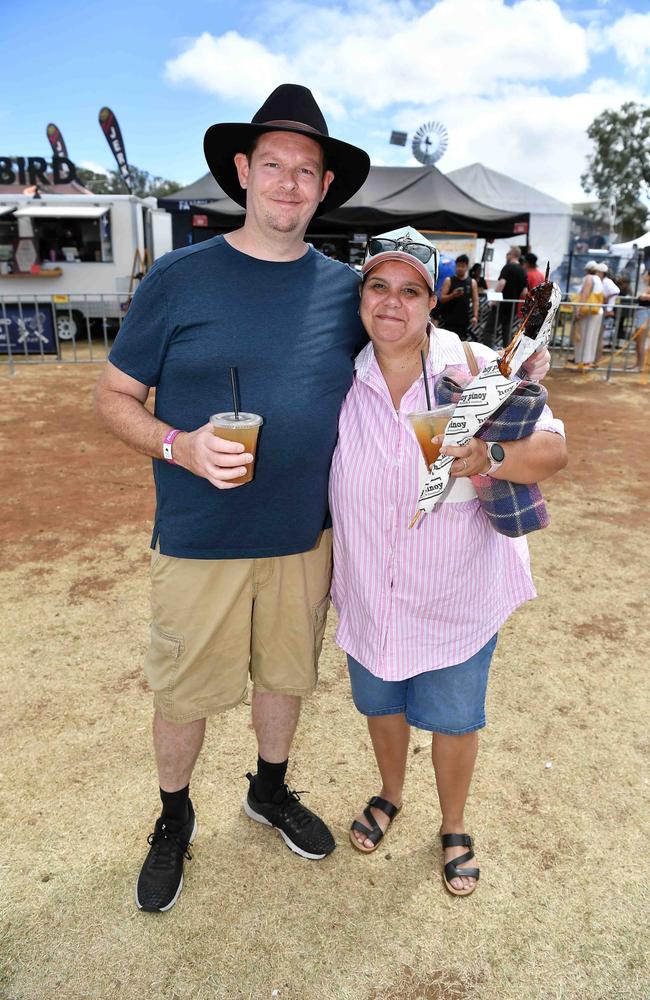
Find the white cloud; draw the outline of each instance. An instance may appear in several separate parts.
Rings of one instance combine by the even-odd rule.
[[[606,30],[605,35],[606,40],[614,49],[621,64],[629,70],[647,73],[648,63],[650,59],[650,13],[645,14],[626,14]]]
[[[587,32],[579,25],[566,19],[555,0],[523,0],[511,6],[500,0],[440,0],[423,13],[411,4],[385,0],[374,6],[370,17],[366,8],[333,6],[326,9],[312,4],[285,2],[265,15],[273,30],[264,32],[264,43],[231,31],[217,38],[207,32],[187,44],[184,52],[166,64],[166,78],[174,83],[189,82],[226,98],[261,100],[279,82],[308,80],[313,88],[341,114],[345,106],[378,110],[400,101],[416,102],[489,90],[511,80],[528,81],[569,79],[583,73],[588,65]]]
[[[477,161],[568,202],[586,200],[579,181],[592,146],[585,132],[592,119],[607,107],[615,107],[627,100],[643,100],[643,95],[612,80],[599,79],[587,90],[568,96],[554,95],[540,87],[515,87],[495,99],[485,95],[459,97],[453,104],[453,117],[445,113],[444,105],[437,117],[449,128],[449,148],[438,165],[445,172]],[[411,134],[418,125],[432,117],[430,105],[401,110],[399,125]],[[387,147],[388,131],[386,137],[374,146],[384,160],[389,156],[392,164],[411,165],[415,163],[406,152]]]
[[[583,198],[579,180],[591,145],[584,131],[602,105],[598,98],[586,93],[563,97],[540,93],[528,94],[518,93],[493,103],[484,99],[468,101],[460,111],[454,132],[453,156],[445,157],[444,169],[448,170],[478,160],[493,168],[569,202]]]
[[[325,85],[324,74],[331,74],[329,85],[340,99],[378,109],[390,106],[396,101],[425,102],[467,94],[493,92],[506,82],[516,80],[524,82],[564,79],[581,74],[588,67],[587,36],[583,28],[565,20],[558,5],[550,0],[525,0],[508,7],[500,0],[441,0],[423,15],[384,30],[384,23],[373,18],[370,30],[367,21],[334,44],[326,61],[315,62],[315,50],[308,47],[300,54],[306,65],[315,65],[321,87]]]
[[[216,38],[207,32],[189,42],[184,52],[166,63],[165,76],[171,83],[192,83],[203,90],[218,94],[225,98],[246,102],[255,101],[269,93],[273,88],[291,77],[289,61],[284,55],[272,53],[257,41],[243,37],[236,32],[232,31]]]

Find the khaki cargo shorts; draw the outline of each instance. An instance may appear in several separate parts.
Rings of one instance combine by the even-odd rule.
[[[315,547],[310,552],[271,558],[220,560],[185,559],[166,556],[155,550],[151,559],[152,607],[151,645],[145,661],[145,673],[154,697],[154,706],[164,719],[177,724],[194,721],[238,705],[246,696],[249,675],[257,691],[303,696],[312,692],[317,683],[317,666],[326,624],[332,565],[332,530],[323,530]]]

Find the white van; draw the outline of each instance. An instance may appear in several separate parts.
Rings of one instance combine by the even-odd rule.
[[[155,198],[142,199],[129,195],[41,195],[36,197],[25,195],[1,195],[0,200],[0,352],[7,352],[9,335],[13,340],[11,350],[43,350],[44,333],[41,320],[24,319],[32,315],[46,317],[48,325],[56,335],[52,340],[69,340],[88,334],[98,325],[115,327],[125,312],[139,279],[153,260],[172,249],[172,215],[157,207]],[[34,325],[41,333],[40,342],[25,348],[25,338],[32,339]]]

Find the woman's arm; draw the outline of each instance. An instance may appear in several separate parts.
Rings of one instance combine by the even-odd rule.
[[[498,441],[505,453],[505,458],[493,478],[517,483],[528,484],[539,482],[553,475],[567,465],[568,457],[565,439],[562,434],[546,430],[539,430],[527,437],[514,441]],[[466,446],[446,446],[441,449],[441,454],[453,455],[455,459],[451,467],[451,476],[455,478],[467,477],[487,472],[491,464],[488,455],[486,441],[473,437]]]
[[[593,289],[593,279],[591,275],[587,275],[584,280],[579,293],[578,302],[586,302]]]
[[[551,356],[547,347],[542,347],[528,358],[522,366],[528,380],[540,382],[545,378],[551,368]],[[479,370],[481,370],[498,356],[503,355],[503,348],[496,352],[485,345],[475,342],[470,342],[469,345],[476,358]]]

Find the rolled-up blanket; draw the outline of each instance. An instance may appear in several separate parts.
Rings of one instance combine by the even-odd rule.
[[[485,476],[471,476],[482,508],[495,529],[500,533],[512,537],[518,537],[547,526],[551,521],[538,484],[520,484]],[[547,390],[535,382],[522,381],[509,398],[482,426],[476,436],[487,441],[508,441],[517,440],[531,435],[547,401]],[[450,375],[443,375],[436,384],[436,405],[457,403],[464,387]]]

